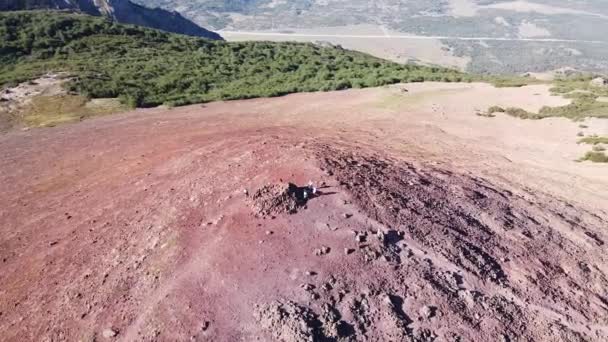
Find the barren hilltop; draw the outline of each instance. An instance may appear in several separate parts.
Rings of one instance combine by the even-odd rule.
[[[118,23],[82,14],[29,11],[0,13],[0,214],[0,340],[6,341],[608,341],[608,121],[608,79],[598,74],[563,69],[551,75],[489,76],[434,66],[400,64],[327,44],[284,42],[226,42],[184,36]]]

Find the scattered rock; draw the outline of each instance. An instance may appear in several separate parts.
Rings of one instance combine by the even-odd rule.
[[[419,313],[422,319],[429,319],[435,316],[436,312],[436,308],[432,306],[424,306],[420,309]]]
[[[314,254],[317,256],[320,256],[328,254],[331,250],[330,248],[326,246],[321,246],[323,247],[317,248],[314,250]]]
[[[102,336],[107,339],[112,338],[118,335],[118,331],[112,328],[107,328],[109,329],[105,329],[102,333]]]
[[[257,307],[254,311],[254,316],[262,328],[271,334],[273,340],[287,342],[314,341],[317,335],[318,319],[312,310],[290,301],[285,303],[279,302],[275,302]]]
[[[311,284],[307,283],[305,284],[301,284],[300,287],[306,291],[311,291],[315,289],[315,286]]]
[[[201,329],[203,331],[205,331],[209,329],[210,323],[209,321],[205,321],[202,326]]]
[[[600,87],[608,87],[608,79],[606,79],[602,77],[598,77],[591,80],[590,83],[591,86]]]
[[[299,187],[291,183],[286,184],[281,184],[267,185],[257,190],[251,198],[253,202],[252,205],[254,212],[258,215],[264,217],[272,215],[278,215],[284,213],[292,214],[296,213],[299,208],[305,206],[307,201],[311,195],[307,193],[309,187]]]
[[[361,243],[366,242],[366,240],[367,238],[365,233],[357,233],[355,237],[356,242]]]

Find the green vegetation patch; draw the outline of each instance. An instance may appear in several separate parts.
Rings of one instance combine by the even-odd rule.
[[[251,42],[232,42],[214,41],[168,33],[139,27],[118,24],[99,17],[53,12],[28,11],[0,13],[0,87],[12,85],[38,77],[48,72],[67,71],[75,77],[67,84],[68,89],[88,98],[120,98],[122,102],[132,107],[144,107],[162,105],[181,105],[218,100],[278,96],[296,92],[324,91],[377,86],[402,82],[441,81],[470,81],[472,77],[457,71],[443,68],[398,64],[344,49],[303,43]]]
[[[552,95],[559,96],[570,99],[572,101],[569,105],[554,107],[544,106],[536,113],[529,112],[519,108],[507,108],[502,111],[500,107],[496,106],[490,108],[487,113],[503,112],[512,116],[524,119],[541,119],[551,117],[563,117],[575,120],[581,120],[588,117],[604,118],[608,118],[608,102],[598,100],[608,96],[608,87],[593,86],[591,83],[593,76],[589,75],[579,75],[573,77],[555,80],[551,91]]]
[[[500,113],[504,113],[505,111],[505,109],[499,106],[493,106],[489,108],[487,112],[489,114]]]
[[[537,115],[539,114],[532,113],[520,108],[512,107],[508,107],[510,108],[506,108],[504,112],[509,115],[515,117],[517,117],[523,119],[539,119],[541,118]]]
[[[592,147],[592,151],[599,152],[607,151],[606,150],[606,148],[600,145],[595,145]]]
[[[590,136],[580,139],[578,143],[581,144],[588,144],[593,145],[604,144],[608,144],[608,136],[601,136],[593,135],[595,136]]]
[[[608,118],[608,102],[598,101],[598,99],[608,96],[608,87],[600,87],[591,85],[592,75],[578,75],[580,76],[556,80],[554,86],[551,90],[552,95],[559,95],[572,100],[571,104],[559,107],[543,107],[539,113],[542,117],[565,117],[577,120],[587,117]]]
[[[596,163],[608,163],[608,154],[607,156],[604,152],[592,151],[591,152],[587,152],[580,160],[581,161],[590,161]]]
[[[33,98],[30,104],[25,108],[23,116],[19,121],[30,127],[49,127],[64,123],[79,121],[91,117],[124,111],[129,108],[123,104],[117,99],[97,99],[90,101],[85,97],[77,95],[59,95],[55,96],[38,96]]]
[[[501,76],[488,76],[483,78],[483,80],[493,85],[498,88],[515,87],[520,87],[537,84],[544,84],[549,83],[532,77],[516,76],[511,76],[503,75]]]

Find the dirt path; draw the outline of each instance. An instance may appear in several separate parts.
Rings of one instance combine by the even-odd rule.
[[[584,149],[575,143],[579,124],[564,120],[522,121],[507,117],[482,118],[475,115],[475,107],[501,101],[520,103],[531,108],[541,102],[564,101],[550,96],[544,87],[496,90],[483,85],[407,85],[408,93],[392,88],[310,94],[164,109],[141,110],[47,129],[13,132],[0,136],[0,224],[0,328],[3,340],[238,341],[265,340],[293,341],[464,340],[602,341],[608,338],[607,260],[608,176],[604,166],[571,161]],[[291,182],[303,187],[311,180],[318,188],[317,196],[310,196],[293,214],[279,213],[257,218],[254,193],[264,185]],[[588,130],[603,131],[605,123],[593,120]]]

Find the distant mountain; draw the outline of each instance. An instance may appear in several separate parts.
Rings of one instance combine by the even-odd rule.
[[[120,23],[132,24],[154,28],[170,32],[218,40],[222,39],[220,35],[200,27],[177,12],[156,8],[152,9],[134,3],[128,0],[4,0],[0,2],[0,11],[28,10],[39,9],[73,10],[96,16],[103,15],[111,18]]]

